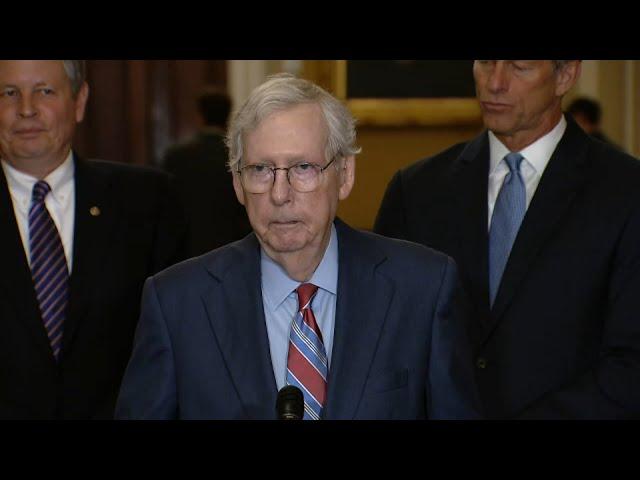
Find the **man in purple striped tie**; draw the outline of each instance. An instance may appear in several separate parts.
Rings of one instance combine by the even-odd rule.
[[[186,245],[184,220],[164,174],[107,162],[82,160],[71,149],[76,124],[83,119],[89,91],[84,75],[84,62],[76,60],[0,61],[0,283],[0,419],[75,419],[112,418],[121,378],[130,353],[134,329],[138,318],[140,293],[146,277],[183,258]]]
[[[276,75],[257,88],[236,114],[229,128],[230,167],[238,200],[245,206],[254,232],[242,240],[168,269],[147,280],[133,354],[124,378],[116,412],[117,419],[274,419],[277,392],[290,384],[301,390],[304,401],[304,419],[464,419],[477,417],[477,401],[464,323],[456,296],[457,274],[453,260],[425,247],[354,230],[335,217],[339,202],[349,196],[355,181],[356,132],[354,119],[342,103],[314,84],[288,75]]]

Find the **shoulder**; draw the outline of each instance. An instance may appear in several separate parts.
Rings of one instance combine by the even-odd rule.
[[[166,151],[164,156],[165,158],[165,162],[180,161],[180,159],[193,156],[201,147],[201,140],[196,136],[182,141],[169,146]]]
[[[454,145],[439,153],[422,159],[400,170],[400,174],[403,179],[409,181],[431,175],[438,172],[442,172],[451,167],[453,161],[459,157],[465,149],[469,142],[463,142]]]
[[[173,294],[181,292],[203,292],[212,282],[221,283],[231,269],[242,269],[244,265],[250,265],[257,269],[259,253],[255,235],[251,234],[244,238],[221,247],[199,256],[191,258],[171,266],[152,277],[157,290],[166,294]]]
[[[423,245],[403,240],[386,237],[375,233],[350,229],[348,244],[349,250],[359,249],[362,258],[367,258],[376,263],[379,271],[401,283],[415,284],[417,282],[430,280],[444,276],[447,270],[451,268],[455,269],[455,264],[453,260],[443,253]]]
[[[445,267],[447,263],[452,262],[451,258],[441,252],[421,244],[416,243],[400,239],[391,238],[369,232],[362,232],[380,251],[384,252],[389,265],[408,274],[416,270],[421,270],[425,267],[441,269]]]
[[[589,144],[589,155],[593,162],[599,173],[605,174],[607,177],[612,176],[621,180],[626,179],[632,182],[637,182],[640,178],[640,161],[623,151],[609,144],[594,139],[590,139]]]
[[[598,205],[598,209],[605,211],[616,210],[616,215],[632,210],[637,211],[640,206],[640,161],[615,147],[597,140],[589,138],[588,143],[586,168],[585,177],[587,181],[585,185],[590,196]]]
[[[165,172],[155,167],[138,165],[94,159],[88,159],[86,160],[80,160],[86,167],[89,173],[108,175],[114,177],[127,180],[130,179],[134,181],[138,180],[160,182],[166,182],[170,176]]]
[[[156,192],[165,195],[172,183],[172,176],[166,172],[154,167],[127,164],[93,159],[88,160],[80,160],[79,166],[82,172],[81,176],[89,177],[93,180],[102,181],[116,187],[115,191],[121,194],[129,192],[137,192],[147,195]]]

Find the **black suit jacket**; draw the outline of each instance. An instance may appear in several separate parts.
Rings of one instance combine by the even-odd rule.
[[[0,169],[0,299],[0,418],[37,419],[60,419],[111,418],[123,372],[130,356],[134,331],[138,320],[142,286],[147,277],[184,258],[186,245],[186,227],[181,208],[170,188],[168,175],[145,168],[98,161],[83,161],[75,159],[76,197],[72,272],[70,282],[70,300],[64,327],[63,342],[59,364],[55,362],[41,318],[27,261],[4,174]],[[100,215],[91,215],[90,208],[99,207]]]
[[[238,202],[232,184],[232,177],[226,166],[227,154],[223,136],[215,133],[202,132],[188,142],[173,147],[168,151],[164,161],[164,168],[175,176],[179,194],[186,208],[190,229],[190,243],[189,250],[190,256],[196,256],[242,238],[252,231],[244,207]]]
[[[467,144],[459,144],[436,156],[421,161],[397,173],[389,185],[374,227],[377,232],[422,243],[449,254],[458,262],[463,284],[473,303],[472,328],[479,388],[489,418],[626,418],[640,414],[640,162],[586,135],[571,119],[543,175],[516,238],[493,308],[489,308],[488,281],[488,228],[487,197],[489,146],[486,132]]]

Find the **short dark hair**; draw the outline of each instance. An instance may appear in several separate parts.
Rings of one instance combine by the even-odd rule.
[[[584,97],[581,97],[574,100],[567,108],[567,112],[573,115],[577,113],[583,115],[591,123],[596,125],[600,123],[602,112],[601,108],[598,102],[592,99]]]
[[[216,126],[225,128],[229,116],[231,111],[231,100],[226,91],[219,87],[215,86],[208,86],[203,89],[198,97],[198,108],[207,126]]]

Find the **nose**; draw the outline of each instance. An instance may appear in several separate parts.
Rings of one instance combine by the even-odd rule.
[[[285,170],[276,170],[274,173],[274,183],[270,192],[273,203],[277,205],[282,205],[286,203],[290,200],[292,187],[291,187],[287,176],[288,172]]]
[[[37,114],[37,110],[32,98],[30,94],[21,95],[20,100],[18,112],[19,116],[23,118],[28,118],[33,117]]]
[[[487,87],[491,93],[497,93],[505,91],[508,89],[508,73],[506,69],[505,61],[501,60],[496,61],[492,68],[490,69],[487,80]]]

